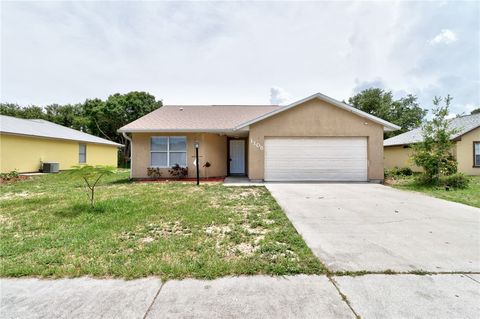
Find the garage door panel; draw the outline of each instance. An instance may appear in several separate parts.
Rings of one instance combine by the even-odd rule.
[[[295,180],[302,181],[367,181],[367,140],[363,137],[323,137],[319,138],[265,138],[265,181],[291,181]]]

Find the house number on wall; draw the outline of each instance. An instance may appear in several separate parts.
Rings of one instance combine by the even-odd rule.
[[[251,145],[252,144],[257,148],[261,150],[262,152],[264,149],[263,145],[261,145],[261,144],[257,142],[252,139],[250,141]]]

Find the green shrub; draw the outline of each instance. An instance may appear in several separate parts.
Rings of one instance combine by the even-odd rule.
[[[427,186],[431,186],[437,184],[438,184],[438,180],[427,174],[423,173],[418,175],[415,177],[415,183],[421,185]]]
[[[413,175],[413,173],[412,169],[408,167],[403,167],[405,168],[399,168],[398,170],[398,174],[402,176],[409,176]]]
[[[395,178],[396,177],[409,176],[413,175],[413,171],[408,167],[401,168],[395,167],[392,169],[385,169],[385,177],[391,177]]]
[[[19,176],[19,175],[18,171],[14,170],[6,173],[1,173],[0,175],[0,179],[5,180],[3,181],[7,181],[16,180]]]
[[[150,167],[148,168],[147,169],[147,176],[154,178],[160,178],[162,174],[161,173],[161,169],[157,167]]]
[[[470,178],[461,173],[458,173],[447,176],[446,176],[441,179],[441,183],[445,186],[455,188],[461,189],[465,189],[468,188],[470,182]]]
[[[417,184],[427,186],[431,186],[446,187],[447,189],[452,188],[460,189],[464,189],[468,188],[470,182],[470,178],[465,175],[461,173],[457,173],[447,176],[443,176],[439,179],[433,177],[426,174],[421,174],[417,176],[415,180]]]
[[[178,164],[175,164],[175,165],[170,168],[172,169],[169,169],[169,172],[172,177],[178,179],[182,178],[186,178],[188,175],[188,168],[186,167],[182,167]]]

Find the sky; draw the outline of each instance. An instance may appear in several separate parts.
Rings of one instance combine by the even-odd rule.
[[[410,93],[417,95],[421,106],[428,109],[434,96],[454,96],[451,112],[457,114],[467,113],[480,106],[480,2],[344,2],[45,2],[9,2],[1,1],[1,54],[0,101],[29,105],[77,103],[89,98],[106,98],[115,92],[146,91],[169,104],[287,104],[319,92],[339,100],[345,100],[363,89],[374,86],[392,91],[397,99]]]

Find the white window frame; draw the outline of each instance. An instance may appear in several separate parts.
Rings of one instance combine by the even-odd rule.
[[[87,144],[85,143],[79,143],[78,160],[79,164],[86,164],[87,162]],[[81,153],[82,144],[84,147],[85,152],[83,153]],[[84,160],[82,163],[81,159],[81,155],[84,154]]]
[[[176,136],[151,136],[150,139],[150,167],[155,168],[171,168],[172,166],[170,162],[170,153],[185,153],[185,161],[186,165],[184,166],[179,166],[182,167],[187,167],[188,165],[188,157],[187,153],[188,145],[187,137],[185,136],[178,136],[174,135]],[[185,151],[170,151],[170,137],[180,137],[185,138],[185,147],[186,145]],[[153,151],[152,148],[152,139],[155,138],[167,138],[167,150],[165,151]],[[167,166],[165,166],[153,165],[152,160],[152,153],[166,153],[167,155]]]

